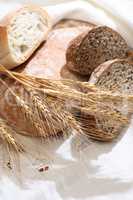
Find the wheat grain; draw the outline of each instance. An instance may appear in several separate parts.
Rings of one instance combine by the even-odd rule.
[[[12,127],[8,125],[6,121],[4,119],[0,118],[0,138],[3,142],[4,143],[8,146],[9,150],[11,148],[17,152],[23,152],[24,150],[24,148],[17,142],[16,142],[14,137],[13,136],[15,133],[16,135],[16,132]]]
[[[30,95],[30,104],[27,106],[23,100],[19,97],[17,97],[20,103],[22,109],[21,111],[25,113],[25,118],[31,120],[33,127],[34,127],[46,137],[57,134],[57,125],[64,133],[64,127],[67,127],[71,129],[75,129],[76,131],[84,134],[83,132],[88,129],[93,130],[93,134],[89,133],[91,137],[99,139],[105,141],[115,137],[119,133],[114,131],[111,135],[104,132],[99,129],[95,129],[87,126],[87,119],[86,119],[84,127],[80,125],[80,120],[82,121],[83,117],[81,113],[91,114],[92,116],[99,117],[104,117],[115,121],[119,124],[124,126],[129,123],[128,117],[124,115],[121,111],[117,109],[117,105],[121,103],[126,99],[131,105],[133,101],[133,96],[131,95],[115,94],[110,92],[104,91],[100,91],[94,86],[87,83],[83,83],[78,81],[66,80],[59,80],[61,81],[52,80],[30,76],[14,72],[10,72],[3,67],[0,67],[0,70],[10,77],[22,84],[24,88]],[[74,110],[76,109],[80,114],[80,116],[76,116]],[[130,106],[129,110],[131,114],[133,111],[133,107]],[[50,129],[53,133],[49,133]],[[50,108],[51,104],[53,106]],[[66,106],[69,105],[69,108]],[[52,101],[49,100],[52,99]],[[42,122],[45,121],[45,123]]]

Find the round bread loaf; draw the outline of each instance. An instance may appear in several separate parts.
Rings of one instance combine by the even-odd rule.
[[[126,42],[121,36],[121,35],[112,29],[106,26],[99,26],[85,32],[73,40],[71,41],[66,54],[67,65],[69,69],[83,75],[86,75],[90,76],[94,69],[100,65],[102,63],[109,60],[117,58],[125,58],[127,54],[128,50],[128,47]]]

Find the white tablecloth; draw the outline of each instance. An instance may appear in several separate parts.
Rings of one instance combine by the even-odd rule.
[[[132,154],[133,150],[133,141],[132,124],[131,127],[120,136],[116,142],[110,143],[99,143],[89,142],[84,138],[75,135],[71,135],[63,139],[60,139],[47,142],[41,142],[37,139],[33,139],[21,136],[18,136],[21,141],[23,141],[28,153],[22,154],[15,171],[1,168],[0,191],[0,200],[78,200],[133,200],[133,158]],[[125,38],[132,48],[133,46],[133,27],[133,18],[132,14],[133,2],[132,0],[109,0],[102,0],[98,1],[88,0],[89,3],[76,1],[76,5],[75,3],[64,5],[58,5],[55,7],[48,7],[47,9],[54,21],[54,23],[64,17],[70,17],[87,20],[101,24],[106,24],[118,30]],[[10,1],[9,4],[0,3],[0,17],[2,17],[10,10],[14,9],[18,3],[13,4],[14,1]],[[49,166],[49,171],[39,172],[38,170],[42,165]],[[6,161],[6,159],[1,150],[1,166],[3,161],[3,157]]]

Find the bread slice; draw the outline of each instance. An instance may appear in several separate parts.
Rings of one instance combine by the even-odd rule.
[[[25,62],[32,54],[38,47],[42,42],[46,40],[48,33],[51,27],[51,24],[50,19],[46,11],[42,8],[38,6],[32,5],[29,5],[22,7],[18,10],[10,14],[3,19],[0,24],[0,63],[9,69],[13,68]]]
[[[114,59],[116,60],[111,60],[104,63],[99,66],[92,74],[89,81],[90,83],[94,84],[101,89],[106,91],[108,90],[112,91],[116,93],[122,93],[126,94],[133,93],[133,62],[127,59]]]
[[[95,84],[100,90],[107,91],[113,91],[115,95],[115,93],[129,94],[133,94],[133,62],[127,59],[114,59],[116,60],[111,60],[104,63],[99,66],[92,74],[89,83],[91,84]],[[85,129],[85,133],[90,137],[96,140],[105,141],[111,141],[115,138],[120,134],[124,127],[121,126],[121,124],[113,120],[106,118],[106,119],[101,116],[97,117],[86,115],[83,113],[80,115],[82,116],[80,120],[82,120],[81,123],[84,129]],[[109,103],[108,107],[109,106],[112,107],[112,106],[119,112],[121,112],[127,116],[130,117],[130,113],[126,104],[126,98],[125,101],[118,104]],[[103,105],[98,105],[101,106]]]
[[[90,76],[94,69],[100,65],[102,63],[108,60],[114,59],[117,58],[125,58],[128,50],[128,47],[126,42],[121,36],[121,35],[112,29],[106,26],[100,26],[92,29],[82,34],[73,40],[70,44],[68,48],[66,56],[68,67],[70,70],[75,71],[80,74]]]

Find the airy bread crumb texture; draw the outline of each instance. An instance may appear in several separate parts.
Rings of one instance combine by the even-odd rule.
[[[26,59],[25,58],[32,50],[36,45],[40,43],[44,37],[44,33],[46,28],[46,23],[40,14],[34,11],[25,10],[21,12],[20,13],[18,17],[18,15],[12,19],[8,32],[8,39],[10,50],[14,59],[22,61]]]

